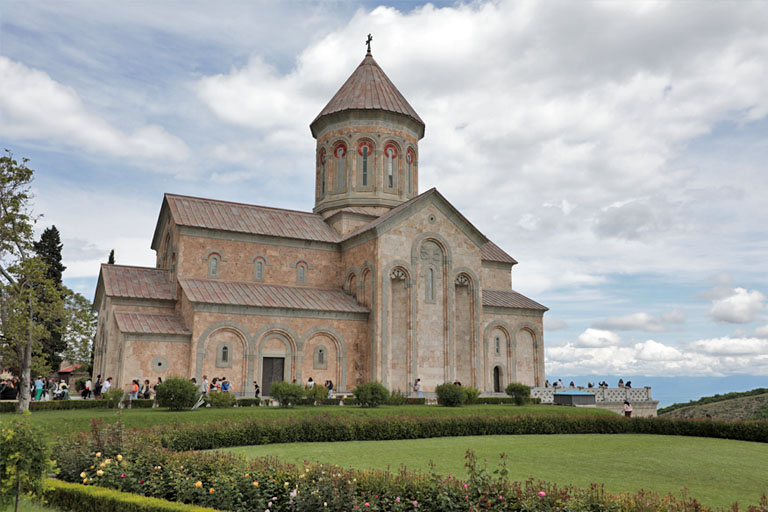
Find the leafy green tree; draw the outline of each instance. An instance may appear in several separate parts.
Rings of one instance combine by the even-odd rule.
[[[53,469],[53,463],[50,459],[50,453],[44,433],[33,427],[24,419],[18,419],[4,424],[0,429],[0,506],[6,505],[15,500],[14,512],[18,512],[20,498],[24,495],[32,497],[40,495],[43,483],[43,477]]]
[[[33,247],[36,254],[47,266],[46,277],[56,284],[62,291],[62,299],[64,295],[62,279],[62,273],[66,268],[62,263],[62,246],[60,234],[55,225],[44,230],[39,241],[33,243]],[[61,354],[66,349],[66,342],[63,338],[63,328],[61,318],[45,325],[50,333],[43,341],[43,350],[49,366],[54,370],[58,369],[62,360]]]
[[[115,258],[114,249],[112,249],[109,254],[108,259],[108,264],[115,264]]]
[[[10,151],[6,150],[6,155],[0,158],[0,350],[4,356],[18,365],[20,376],[19,411],[28,410],[30,394],[29,385],[33,362],[33,353],[40,353],[42,341],[50,335],[49,329],[63,313],[61,291],[57,284],[47,277],[48,265],[33,253],[33,225],[35,221],[30,208],[30,188],[34,172],[27,167],[27,159],[17,162]]]
[[[64,317],[62,337],[64,344],[63,356],[67,361],[85,366],[90,365],[93,349],[93,341],[97,325],[97,317],[93,311],[91,302],[80,294],[64,287]]]

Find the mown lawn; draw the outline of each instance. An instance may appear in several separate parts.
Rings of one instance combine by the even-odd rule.
[[[19,512],[51,512],[59,509],[50,508],[25,500],[21,500],[19,508]],[[11,505],[5,508],[0,505],[0,512],[13,512],[15,506]]]
[[[540,405],[519,406],[507,405],[478,405],[455,408],[436,406],[408,405],[404,406],[383,406],[372,409],[355,406],[341,406],[295,407],[284,409],[277,407],[250,407],[219,409],[202,408],[195,411],[173,412],[163,409],[125,409],[120,413],[125,427],[147,427],[155,425],[192,424],[212,424],[256,418],[306,417],[326,415],[333,416],[343,415],[355,417],[414,416],[504,415],[527,414],[548,414],[591,415],[598,414],[611,415],[615,414],[606,410]],[[37,411],[28,416],[31,423],[39,426],[53,438],[57,435],[71,435],[90,429],[91,419],[102,419],[105,423],[117,421],[118,413],[113,409],[82,409],[80,410],[46,411]],[[0,424],[17,415],[10,413],[3,413],[0,417]]]
[[[743,506],[757,504],[761,494],[768,492],[768,444],[716,439],[672,436],[584,434],[570,435],[489,436],[392,441],[276,444],[233,448],[225,450],[251,457],[262,456],[275,456],[286,462],[322,461],[347,467],[397,470],[402,464],[411,470],[428,471],[431,460],[440,474],[465,477],[464,457],[467,450],[472,449],[480,460],[487,460],[490,468],[497,466],[501,452],[507,453],[511,480],[534,478],[564,484],[586,487],[593,482],[604,483],[607,491],[614,493],[644,489],[663,494],[672,493],[678,495],[683,487],[688,488],[689,494],[709,506],[727,506],[738,500]]]

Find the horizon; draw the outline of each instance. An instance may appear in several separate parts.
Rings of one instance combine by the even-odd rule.
[[[35,212],[43,215],[35,233],[56,224],[62,235],[66,285],[92,300],[100,264],[114,248],[118,264],[154,267],[151,238],[164,192],[310,212],[313,203],[314,145],[308,126],[365,56],[365,35],[371,32],[373,56],[427,125],[420,147],[420,191],[435,187],[482,232],[519,262],[512,271],[513,288],[547,307],[544,328],[546,375],[634,375],[660,382],[666,396],[678,396],[665,378],[683,379],[704,389],[725,382],[738,386],[768,377],[768,273],[768,214],[763,201],[768,195],[768,99],[767,4],[599,4],[482,2],[464,3],[373,2],[256,4],[190,2],[182,13],[169,4],[96,5],[78,2],[6,3],[0,27],[0,135],[17,159],[26,157],[35,173]],[[680,381],[687,394],[699,392]]]

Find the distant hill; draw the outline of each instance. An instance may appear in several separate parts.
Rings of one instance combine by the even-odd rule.
[[[721,395],[719,394],[686,403],[678,403],[658,410],[658,415],[662,417],[675,418],[704,418],[708,415],[715,419],[742,420],[768,419],[768,388],[758,388],[750,391],[729,393]]]

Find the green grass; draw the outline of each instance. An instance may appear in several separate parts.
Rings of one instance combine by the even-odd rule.
[[[542,405],[517,406],[507,405],[478,405],[456,408],[436,406],[406,405],[408,406],[386,406],[370,409],[353,406],[337,406],[297,407],[285,409],[277,407],[249,407],[218,409],[210,408],[202,408],[195,411],[171,412],[165,409],[122,409],[122,420],[126,427],[147,427],[155,425],[190,424],[212,424],[257,418],[308,417],[321,415],[363,417],[405,416],[450,416],[483,415],[546,414],[552,413],[576,415],[615,414],[606,410]],[[90,429],[91,419],[102,419],[105,423],[117,421],[118,416],[116,410],[104,409],[82,409],[80,410],[42,411],[33,412],[29,418],[31,423],[41,427],[47,432],[51,433],[51,440],[57,435],[69,436]],[[9,413],[0,414],[0,424],[17,415]]]
[[[507,453],[510,476],[513,480],[524,480],[531,477],[557,483],[586,487],[593,482],[604,483],[607,491],[614,493],[644,489],[663,494],[677,494],[684,487],[689,488],[689,494],[709,506],[727,506],[738,500],[742,505],[757,504],[761,494],[768,491],[768,444],[728,440],[687,437],[643,435],[591,435],[563,435],[493,436],[390,441],[278,444],[232,448],[223,450],[249,456],[275,456],[286,462],[320,461],[347,467],[397,470],[402,464],[411,470],[427,471],[431,460],[440,474],[465,477],[464,456],[467,449],[474,450],[479,459],[489,461],[489,467],[496,467],[502,452]]]
[[[59,509],[49,508],[27,500],[23,500],[20,502],[19,511],[22,512],[51,512]],[[0,512],[13,512],[15,506],[11,505],[5,508],[0,505]]]

